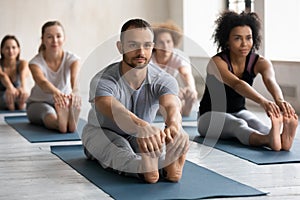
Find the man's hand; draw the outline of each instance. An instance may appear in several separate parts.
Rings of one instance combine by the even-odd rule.
[[[136,134],[137,140],[141,153],[150,153],[151,156],[156,157],[160,156],[161,152],[162,153],[164,141],[165,141],[165,132],[156,127],[151,125],[147,125],[139,128],[138,129],[138,133]]]
[[[166,159],[171,161],[169,162],[171,162],[178,159],[181,155],[186,154],[189,148],[189,137],[187,133],[185,132],[181,126],[178,128],[175,126],[171,126],[173,125],[170,126],[165,128],[164,130],[166,137],[166,146],[167,144],[166,153]],[[172,161],[170,160],[171,158],[172,160]]]

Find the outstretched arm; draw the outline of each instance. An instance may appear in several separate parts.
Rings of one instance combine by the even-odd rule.
[[[208,73],[215,75],[216,78],[220,81],[224,83],[233,89],[238,93],[246,98],[248,98],[262,106],[265,109],[266,113],[272,112],[273,114],[274,112],[276,116],[279,116],[280,112],[279,107],[273,102],[269,100],[264,97],[251,86],[248,83],[241,79],[231,72],[228,69],[227,63],[220,58],[221,57],[215,56],[209,63],[208,69]]]
[[[45,93],[49,93],[53,95],[54,101],[56,103],[63,107],[67,106],[68,102],[67,101],[66,94],[61,93],[61,91],[55,87],[52,83],[47,80],[42,71],[38,66],[34,64],[30,64],[29,67],[32,74],[33,78],[35,82]]]
[[[187,66],[181,66],[183,67],[179,67],[178,70],[180,74],[183,79],[185,86],[191,88],[192,90],[196,90],[195,85],[195,81],[193,76],[192,73],[190,66],[189,67]]]
[[[118,127],[126,133],[130,135],[134,135],[137,137],[137,141],[139,145],[142,152],[152,152],[156,151],[156,152],[160,153],[164,139],[164,135],[162,131],[158,128],[149,124],[149,123],[139,118],[116,99],[112,96],[99,96],[94,99],[97,112],[99,112],[110,119],[115,122]]]
[[[81,96],[80,98],[79,94],[78,77],[80,68],[80,64],[79,60],[77,60],[72,63],[70,67],[71,73],[71,85],[72,91],[69,97],[72,101],[72,105],[75,107],[80,108],[81,106]]]
[[[162,95],[159,100],[160,107],[160,111],[164,118],[166,127],[170,128],[171,127],[177,130],[177,131],[180,130],[182,121],[182,118],[180,113],[181,109],[181,105],[180,101],[178,97],[172,94],[165,94],[167,95]]]
[[[290,103],[286,102],[284,99],[283,94],[277,82],[275,77],[275,73],[271,62],[261,57],[258,61],[255,70],[256,68],[257,73],[261,73],[263,81],[268,91],[269,91],[273,98],[275,102],[280,108],[283,112],[285,114],[289,116],[292,116],[295,112],[294,108],[292,107]]]
[[[1,82],[4,86],[6,89],[5,94],[6,92],[5,96],[6,94],[6,100],[8,105],[13,105],[14,103],[15,98],[18,96],[18,92],[17,88],[15,88],[8,75],[3,71],[1,67],[0,68],[0,78]]]
[[[166,135],[166,143],[169,144],[174,144],[168,146],[175,151],[176,155],[173,156],[180,156],[184,154],[188,151],[189,145],[189,139],[187,134],[183,132],[182,125],[182,118],[180,113],[181,107],[180,101],[178,97],[174,95],[170,94],[166,94],[166,95],[161,96],[159,100],[161,108],[161,112],[164,117],[166,126],[164,131]]]
[[[24,60],[21,60],[20,63],[19,71],[20,75],[20,87],[18,88],[19,92],[20,100],[21,102],[25,102],[28,96],[28,94],[26,90],[26,80],[29,75],[29,71],[28,62]]]

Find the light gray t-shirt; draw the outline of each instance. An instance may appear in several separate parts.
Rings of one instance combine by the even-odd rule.
[[[184,67],[191,71],[191,67],[190,60],[188,56],[183,53],[185,52],[183,52],[178,49],[174,49],[171,58],[165,66],[161,68],[173,76],[176,77],[178,76],[178,70],[180,67]],[[156,59],[156,52],[153,52],[151,59],[151,62],[157,65],[159,65],[159,64]]]
[[[89,116],[88,123],[95,126],[99,126],[103,128],[109,129],[121,135],[127,134],[118,127],[116,123],[102,115],[101,113],[95,111],[94,99],[98,96],[113,96],[129,110],[133,112],[138,117],[150,123],[153,121],[157,113],[159,106],[159,97],[163,95],[170,94],[178,95],[178,85],[176,80],[172,76],[153,64],[149,64],[147,76],[141,87],[137,90],[132,89],[128,84],[126,80],[122,78],[120,70],[121,62],[112,64],[104,69],[94,76],[91,82],[90,87],[89,101],[90,101],[92,108],[90,111]]]
[[[56,72],[50,69],[44,59],[42,52],[41,52],[35,56],[32,60],[30,60],[29,64],[34,64],[38,66],[42,71],[48,81],[49,81],[57,88],[63,93],[68,94],[72,91],[70,79],[71,74],[70,67],[72,63],[80,59],[73,53],[66,51],[64,51],[64,55],[61,64]],[[50,104],[54,103],[52,94],[46,93],[36,84],[32,87],[31,93],[28,102],[36,101],[41,102],[46,102]]]

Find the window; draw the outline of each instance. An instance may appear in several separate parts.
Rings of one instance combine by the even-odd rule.
[[[237,11],[235,12],[241,13],[243,11],[250,12],[254,10],[254,0],[227,0],[227,8],[230,10]]]
[[[206,0],[183,0],[183,22],[185,38],[183,50],[190,56],[213,56],[216,52],[216,47],[213,43],[212,35],[215,27],[214,22],[220,12],[227,8],[239,12],[244,10],[248,11],[257,12],[262,21],[262,45],[259,52],[267,58],[271,60],[294,61],[300,61],[300,38],[300,1],[298,0],[273,0],[212,0],[208,5]],[[204,51],[204,53],[200,51],[200,46]]]
[[[300,43],[300,38],[299,40],[300,32],[300,0],[291,0],[287,1],[279,0],[265,0],[264,19],[265,32],[264,36],[265,48],[265,56],[272,60],[298,61],[300,61],[300,49],[299,51]]]
[[[183,0],[183,22],[184,38],[183,49],[186,54],[190,56],[195,56],[206,57],[211,56],[215,54],[217,49],[213,42],[212,36],[214,29],[215,22],[216,18],[219,14],[219,13],[225,9],[225,0],[210,0],[208,4],[206,0]]]

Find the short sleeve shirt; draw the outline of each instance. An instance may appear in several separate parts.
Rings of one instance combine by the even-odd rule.
[[[112,96],[138,117],[150,123],[154,120],[159,106],[159,97],[168,94],[178,95],[178,85],[176,79],[158,67],[148,63],[147,70],[147,76],[140,88],[136,90],[132,89],[121,75],[120,69],[121,67],[121,62],[111,64],[111,65],[99,72],[91,81],[89,99],[92,105],[92,110],[90,113],[89,119],[89,123],[100,126],[104,128],[112,130],[121,135],[127,134],[119,128],[116,123],[102,115],[101,113],[95,111],[94,98],[98,96]],[[95,114],[97,119],[99,121],[95,122]],[[90,115],[92,111],[94,115]]]
[[[60,66],[57,71],[54,71],[49,68],[45,60],[44,60],[42,52],[41,52],[35,56],[32,60],[30,60],[29,64],[34,64],[38,66],[42,71],[47,80],[49,81],[57,88],[63,93],[68,94],[72,91],[70,78],[71,76],[71,72],[70,68],[73,63],[80,59],[76,55],[70,52],[66,51],[64,53],[63,59]],[[45,102],[52,104],[54,103],[52,95],[44,92],[37,84],[35,84],[31,91],[31,94],[28,101],[32,101]]]
[[[190,61],[190,60],[183,52],[178,49],[174,49],[171,59],[169,60],[167,64],[163,69],[170,74],[175,77],[178,75],[178,69],[181,67],[185,67],[189,69],[187,70],[191,70]],[[156,59],[155,52],[154,52],[152,56],[151,61],[152,62],[157,65],[159,65],[159,64]]]

